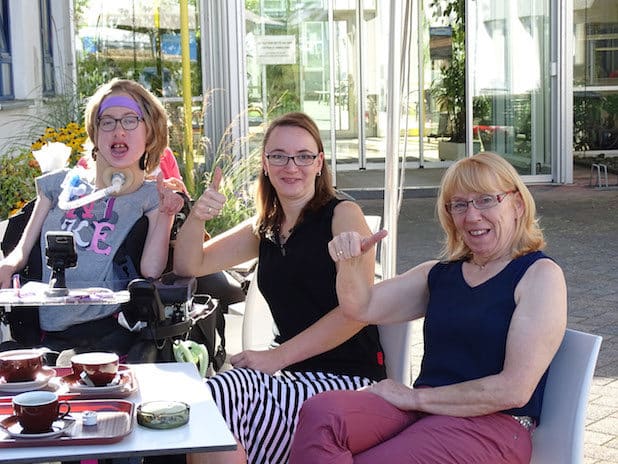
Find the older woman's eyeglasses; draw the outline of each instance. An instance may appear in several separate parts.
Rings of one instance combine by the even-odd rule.
[[[447,211],[452,214],[463,214],[468,210],[468,206],[471,204],[478,210],[485,210],[494,207],[503,201],[505,197],[512,193],[516,193],[516,190],[510,191],[493,195],[489,194],[481,195],[471,200],[455,200],[446,204]]]
[[[139,123],[143,118],[136,116],[130,115],[132,116],[125,116],[121,118],[117,119],[110,116],[105,116],[98,118],[98,126],[102,131],[106,132],[110,132],[116,129],[118,122],[119,122],[124,130],[130,131],[134,130],[138,127]]]
[[[302,153],[295,155],[290,155],[285,153],[276,152],[272,153],[268,153],[265,155],[268,160],[269,164],[276,166],[286,166],[291,159],[298,166],[308,166],[313,164],[318,155],[311,153]]]

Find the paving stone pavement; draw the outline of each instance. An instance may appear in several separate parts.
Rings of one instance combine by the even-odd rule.
[[[548,245],[546,252],[563,267],[568,287],[568,327],[600,335],[603,340],[590,396],[585,433],[584,464],[618,464],[618,186],[600,189],[588,186],[588,170],[577,169],[574,184],[561,186],[539,185],[529,187],[536,201],[541,226],[544,230]],[[402,272],[423,261],[435,257],[440,249],[441,230],[434,214],[435,197],[410,197],[405,195],[398,221],[397,272]],[[413,326],[412,339],[412,372],[414,378],[418,373],[422,351],[422,338],[421,321],[416,321]],[[366,214],[383,214],[383,199],[364,199],[358,201]]]

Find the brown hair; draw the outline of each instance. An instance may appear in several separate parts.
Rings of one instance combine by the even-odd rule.
[[[147,173],[151,173],[159,164],[160,158],[165,148],[169,145],[168,122],[167,114],[159,99],[137,82],[115,78],[105,84],[101,85],[89,99],[85,112],[85,124],[87,133],[94,146],[93,153],[97,151],[96,143],[98,130],[97,120],[100,106],[104,99],[112,93],[125,93],[131,96],[142,110],[143,119],[146,129],[146,144],[143,165]]]
[[[263,236],[276,229],[283,219],[283,215],[276,192],[268,177],[267,177],[262,169],[257,180],[256,199],[257,220],[255,226],[258,233]],[[324,148],[317,125],[309,116],[301,112],[292,112],[283,115],[272,121],[265,133],[262,145],[262,156],[265,156],[265,148],[274,129],[278,127],[298,127],[307,131],[315,141],[318,149],[318,153],[324,153]],[[315,211],[319,209],[336,196],[332,183],[331,175],[326,163],[324,162],[322,167],[321,174],[315,178],[315,193],[313,197],[304,208],[299,217],[299,223],[307,211]]]
[[[471,255],[471,251],[458,232],[446,205],[456,192],[473,192],[478,193],[499,192],[518,192],[523,204],[523,215],[518,219],[512,245],[511,256],[513,258],[535,251],[543,249],[546,245],[536,214],[536,207],[533,197],[511,164],[499,155],[488,151],[460,160],[448,168],[442,180],[436,207],[439,220],[446,235],[441,257],[451,260],[464,259]]]

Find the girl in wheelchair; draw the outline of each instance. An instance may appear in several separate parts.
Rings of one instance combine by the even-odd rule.
[[[136,277],[158,278],[167,265],[170,232],[175,213],[182,207],[182,198],[173,191],[160,176],[154,181],[146,180],[146,176],[158,166],[161,155],[168,144],[168,118],[160,101],[141,85],[133,81],[114,79],[100,87],[89,100],[85,114],[85,122],[88,135],[94,146],[92,153],[93,169],[83,170],[89,177],[76,180],[87,187],[76,197],[67,199],[67,184],[75,185],[76,172],[65,169],[45,173],[36,180],[37,196],[32,212],[18,244],[0,263],[0,288],[9,288],[12,283],[12,275],[25,269],[32,251],[38,248],[45,252],[45,234],[49,231],[67,231],[73,234],[78,259],[77,267],[65,270],[68,288],[105,287],[115,290],[126,289],[129,281]],[[38,314],[42,336],[40,344],[56,351],[71,349],[78,351],[103,350],[126,354],[135,340],[135,335],[117,323],[118,305],[78,305],[69,307],[39,307]],[[147,219],[143,225],[144,235],[135,243],[125,243],[128,234],[144,215]],[[100,198],[93,194],[92,200],[79,198],[84,191],[100,192],[113,187],[113,193]],[[50,269],[42,265],[40,280],[49,281]],[[128,255],[137,256],[134,260],[124,258]]]

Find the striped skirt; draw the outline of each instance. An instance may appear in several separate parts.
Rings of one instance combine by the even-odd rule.
[[[281,371],[273,376],[247,368],[235,368],[211,377],[206,383],[210,388],[214,399],[233,434],[239,441],[247,452],[248,464],[287,464],[291,439],[296,427],[298,413],[303,402],[312,396],[324,391],[335,390],[353,390],[372,384],[373,380],[362,377],[353,377],[317,372],[297,372]]]

